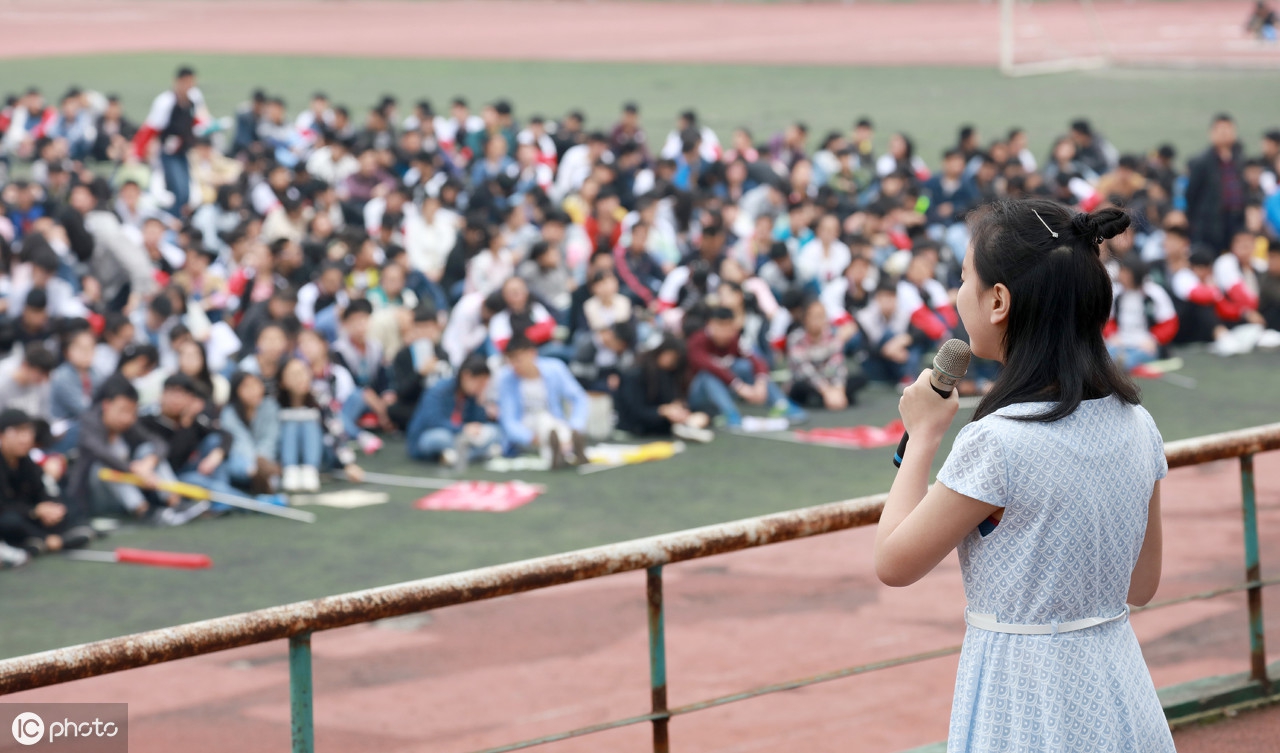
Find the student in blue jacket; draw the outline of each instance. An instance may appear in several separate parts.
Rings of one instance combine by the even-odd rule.
[[[484,356],[473,354],[464,360],[456,375],[439,381],[422,394],[406,429],[406,440],[410,457],[421,460],[439,459],[441,463],[461,469],[469,462],[482,460],[499,454],[503,435],[479,400],[489,384],[490,372]]]
[[[555,468],[586,462],[585,447],[585,433],[589,412],[589,401],[586,393],[563,362],[553,359],[538,357],[536,345],[522,334],[518,334],[507,344],[506,355],[509,365],[500,372],[498,379],[499,420],[511,449],[518,451],[536,451]]]

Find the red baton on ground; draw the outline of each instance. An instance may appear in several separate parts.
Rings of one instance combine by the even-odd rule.
[[[75,550],[66,553],[69,558],[79,560],[123,564],[134,564],[161,567],[189,569],[204,569],[212,567],[212,560],[209,555],[198,553],[171,552],[128,548],[118,548],[113,551]]]

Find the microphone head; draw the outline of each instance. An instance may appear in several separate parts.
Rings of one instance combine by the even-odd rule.
[[[969,345],[960,339],[952,339],[945,342],[939,349],[933,361],[933,371],[931,375],[931,383],[935,390],[942,394],[949,394],[957,382],[961,380],[967,372],[971,358],[971,350]]]

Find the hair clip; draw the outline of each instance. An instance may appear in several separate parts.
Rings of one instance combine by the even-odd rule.
[[[1059,233],[1052,230],[1045,220],[1039,215],[1038,211],[1034,210],[1032,211],[1045,228],[1049,231],[1053,238],[1057,239],[1059,237]]]

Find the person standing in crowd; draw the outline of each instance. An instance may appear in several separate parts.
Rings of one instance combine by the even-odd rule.
[[[202,93],[197,87],[196,74],[193,68],[184,65],[176,71],[172,88],[158,95],[153,101],[148,115],[133,140],[133,156],[139,160],[147,160],[151,139],[159,139],[159,158],[166,189],[174,196],[170,211],[177,216],[185,213],[190,199],[191,178],[188,154],[195,143],[197,129],[211,122],[211,117],[206,107]]]
[[[1187,214],[1192,230],[1192,241],[1207,243],[1216,253],[1227,249],[1234,234],[1243,227],[1246,197],[1242,171],[1241,147],[1238,142],[1236,124],[1230,115],[1223,113],[1214,117],[1210,131],[1210,147],[1188,162],[1188,178],[1186,192]]]

